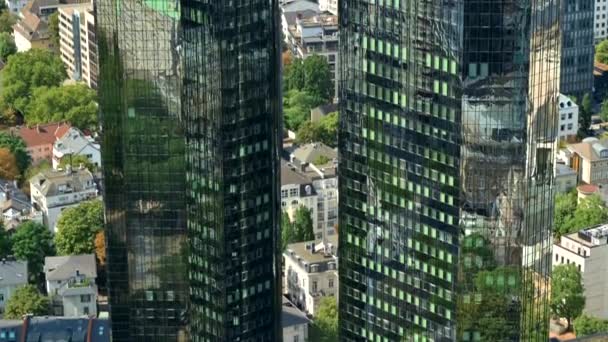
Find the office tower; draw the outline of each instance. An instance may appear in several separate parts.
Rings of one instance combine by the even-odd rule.
[[[97,5],[100,70],[99,87],[103,134],[104,197],[106,205],[107,269],[113,341],[280,341],[279,214],[279,159],[278,154],[280,131],[278,7],[275,0],[180,2],[158,0],[101,0]]]
[[[553,195],[553,151],[555,144],[560,61],[559,3],[553,0],[437,1],[389,0],[341,1],[340,33],[342,65],[339,186],[340,341],[546,341],[548,334],[548,293]]]
[[[593,92],[594,36],[594,0],[575,0],[571,1],[561,1],[562,13],[560,24],[562,32],[562,44],[561,61],[560,90],[562,94],[575,95],[579,97],[579,106],[584,94]]]

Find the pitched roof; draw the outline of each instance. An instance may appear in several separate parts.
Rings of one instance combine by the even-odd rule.
[[[49,144],[53,144],[58,139],[62,137],[68,130],[71,126],[67,123],[50,123],[52,124],[38,125],[31,127],[20,127],[16,130],[16,134],[20,136],[25,142],[26,146],[31,147]]]
[[[294,184],[311,184],[312,180],[297,172],[291,169],[296,166],[287,164],[285,161],[282,161],[281,166],[281,185]]]
[[[95,256],[92,254],[83,254],[81,255],[49,257],[45,257],[44,271],[46,275],[46,280],[64,280],[69,279],[75,276],[77,271],[81,275],[91,278],[97,278]]]
[[[306,163],[314,163],[320,156],[324,156],[330,159],[330,161],[337,158],[337,151],[322,143],[316,142],[318,143],[310,143],[296,148],[293,152],[294,157],[301,162]]]
[[[304,313],[297,308],[287,299],[283,296],[282,307],[282,311],[281,318],[282,328],[284,328],[296,325],[308,324],[310,321]]]
[[[30,179],[30,187],[36,188],[43,196],[52,196],[67,193],[79,192],[94,188],[95,186],[93,174],[86,168],[76,169],[69,173],[67,171],[50,169],[42,171]]]
[[[55,141],[53,148],[58,152],[65,154],[76,154],[80,153],[83,149],[89,145],[98,150],[99,150],[99,145],[95,144],[91,141],[87,139],[81,131],[74,127],[71,127],[64,135]]]
[[[23,261],[0,261],[0,286],[13,285],[26,284],[28,281],[27,262]]]

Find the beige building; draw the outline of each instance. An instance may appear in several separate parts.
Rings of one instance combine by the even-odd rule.
[[[553,245],[553,265],[573,264],[579,269],[582,274],[583,283],[585,290],[586,303],[584,311],[587,314],[605,319],[608,319],[608,225],[605,224],[585,229],[577,233],[562,236],[559,242]]]
[[[97,88],[97,76],[98,72],[97,59],[97,44],[95,36],[95,22],[92,4],[76,4],[59,8],[59,22],[60,50],[61,58],[65,66],[69,77],[76,81],[83,81],[90,87],[94,89]]]
[[[568,145],[566,153],[570,167],[577,172],[579,182],[590,184],[604,183],[608,182],[608,139],[599,140],[596,138],[586,138],[580,143]]]
[[[34,48],[39,49],[50,49],[55,48],[51,41],[49,29],[47,21],[28,11],[25,7],[22,11],[22,19],[17,22],[13,27],[13,33],[16,47],[18,52],[24,52]]]

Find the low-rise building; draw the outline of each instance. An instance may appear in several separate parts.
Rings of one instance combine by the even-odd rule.
[[[560,93],[558,104],[559,117],[558,130],[558,138],[561,140],[571,141],[571,140],[575,139],[578,131],[578,124],[579,108],[577,104],[568,97]]]
[[[338,0],[319,0],[319,9],[323,12],[328,12],[332,14],[337,16],[339,14],[338,5]]]
[[[33,48],[40,49],[51,49],[55,47],[50,37],[50,32],[48,22],[23,8],[21,18],[13,27],[13,34],[16,47],[18,52],[24,52]]]
[[[287,213],[292,221],[295,219],[295,212],[300,206],[304,206],[310,210],[315,234],[322,236],[322,228],[318,227],[317,198],[317,194],[313,187],[313,181],[293,165],[283,161],[281,164],[281,207],[283,211]]]
[[[73,317],[84,316],[97,316],[97,288],[95,281],[97,276],[95,255],[91,254],[83,254],[83,255],[48,257],[45,258],[44,270],[46,278],[46,286],[47,292],[52,299],[54,314],[60,316],[69,316]]]
[[[69,165],[66,170],[45,170],[30,179],[30,183],[31,201],[35,208],[43,212],[43,222],[52,232],[56,232],[56,224],[62,211],[67,208],[75,206],[84,201],[98,197],[98,190],[92,173],[85,168],[72,169]]]
[[[4,0],[6,8],[11,14],[16,15],[26,6],[27,2],[27,0]]]
[[[573,264],[581,271],[585,292],[586,302],[584,312],[589,315],[608,319],[608,225],[604,224],[579,231],[580,232],[561,236],[559,243],[553,244],[553,266],[565,264]]]
[[[34,221],[39,223],[43,223],[42,214],[40,211],[35,210],[28,197],[17,185],[15,181],[0,179],[0,209],[2,212],[3,225],[5,230],[11,230],[25,221]]]
[[[58,168],[62,158],[70,156],[70,155],[75,156],[79,155],[87,157],[92,164],[98,167],[101,166],[101,161],[100,146],[90,137],[85,136],[81,131],[74,127],[71,127],[65,134],[54,143],[53,148],[53,153],[52,164],[54,169]]]
[[[564,164],[556,163],[555,166],[555,191],[558,193],[564,193],[569,191],[577,186],[577,174],[575,170]]]
[[[293,304],[287,298],[283,297],[281,320],[283,335],[283,342],[303,342],[308,341],[308,328],[310,321],[307,317],[306,314],[301,311]]]
[[[90,88],[97,89],[97,84],[98,64],[97,63],[97,44],[95,34],[95,21],[92,3],[66,6],[59,8],[59,22],[60,52],[61,58],[65,66],[69,77],[76,81],[84,81]]]
[[[580,143],[572,144],[567,146],[568,151],[563,154],[569,158],[568,165],[577,172],[579,182],[583,182],[589,184],[604,183],[608,183],[608,139],[600,140],[596,138],[586,138]]]
[[[45,160],[51,162],[53,153],[53,146],[56,140],[61,138],[71,127],[68,123],[52,123],[50,124],[38,125],[30,127],[24,126],[18,127],[12,130],[12,133],[22,138],[26,146],[26,149],[32,160],[33,165]]]
[[[6,304],[14,293],[20,288],[28,284],[28,278],[27,261],[21,261],[2,259],[0,262],[0,313],[3,313],[5,308]]]
[[[312,241],[290,244],[283,253],[284,266],[285,270],[284,287],[287,297],[298,307],[309,314],[314,316],[323,296],[338,296],[338,279],[337,234],[318,243]]]
[[[45,316],[35,316],[27,315],[21,320],[0,320],[0,342],[57,342],[61,341],[84,342],[111,342],[110,323],[107,319],[99,319],[92,317],[83,317],[79,318],[67,317]]]

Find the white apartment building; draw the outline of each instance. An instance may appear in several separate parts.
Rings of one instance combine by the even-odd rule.
[[[91,254],[84,254],[82,255],[47,257],[45,259],[44,271],[46,278],[46,286],[47,292],[53,301],[53,310],[55,315],[73,317],[88,315],[97,316],[97,288],[95,281],[97,276],[95,255]]]
[[[579,108],[577,104],[573,102],[570,98],[560,93],[558,107],[559,113],[558,136],[559,140],[569,140],[576,137],[578,129],[578,124]]]
[[[93,138],[85,136],[81,131],[74,127],[71,127],[66,134],[65,134],[53,144],[53,153],[52,164],[54,169],[57,169],[61,161],[61,159],[70,155],[74,156],[79,155],[87,157],[91,163],[98,167],[101,166],[101,160],[100,145],[94,142]]]
[[[606,319],[608,319],[608,225],[605,224],[585,229],[579,232],[562,236],[559,242],[553,245],[553,265],[574,264],[581,271],[585,292],[586,302],[584,311],[586,314]]]
[[[283,253],[284,267],[284,283],[283,288],[291,302],[307,313],[314,316],[322,297],[338,295],[338,263],[337,252],[338,242],[337,235],[333,235],[326,240],[318,243],[312,241],[290,244]]]
[[[93,7],[91,3],[75,4],[59,8],[59,22],[60,52],[61,58],[65,66],[69,77],[76,81],[83,81],[90,87],[94,89],[97,88],[97,76],[98,72],[97,55],[97,43],[95,35],[95,21],[93,13]]]
[[[31,201],[35,208],[43,212],[43,222],[54,234],[56,231],[56,224],[62,211],[67,208],[75,206],[84,201],[93,199],[99,194],[92,173],[88,170],[84,168],[80,168],[73,170],[69,166],[66,170],[45,170],[30,179],[30,183]]]
[[[283,302],[282,307],[281,321],[283,334],[283,342],[304,342],[308,341],[308,328],[310,321],[306,315],[296,307],[289,300],[284,297],[282,297]]]
[[[332,14],[337,16],[339,14],[338,11],[338,0],[319,0],[319,8],[321,12],[328,12]]]
[[[318,226],[317,198],[318,194],[313,187],[313,181],[305,175],[306,174],[297,169],[298,166],[288,163],[282,161],[281,170],[281,207],[289,216],[293,222],[296,210],[301,206],[308,208],[311,212],[313,223],[313,232],[321,238],[323,227]]]
[[[594,27],[594,39],[596,44],[608,37],[608,0],[595,0]]]
[[[0,313],[3,313],[7,302],[14,293],[21,287],[28,284],[28,278],[27,261],[19,261],[2,259],[0,262]]]

